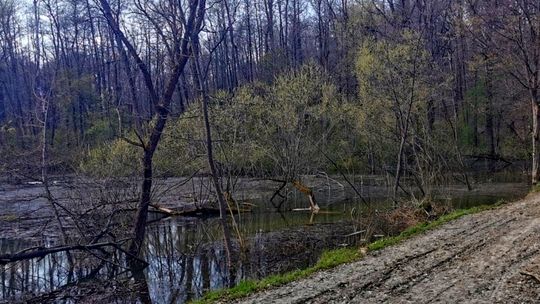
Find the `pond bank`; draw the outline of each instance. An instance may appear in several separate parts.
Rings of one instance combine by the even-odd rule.
[[[349,196],[350,190],[331,187],[320,181],[315,188],[322,209],[321,213],[313,216],[306,212],[273,212],[268,201],[268,196],[272,194],[272,189],[258,181],[249,181],[241,186],[248,188],[255,186],[256,191],[240,192],[239,199],[248,199],[258,205],[254,212],[235,216],[235,220],[248,244],[247,259],[243,261],[234,275],[235,284],[242,280],[251,279],[255,280],[297,269],[304,269],[314,266],[323,251],[372,241],[374,235],[393,235],[408,223],[406,216],[403,226],[389,227],[389,218],[381,217],[391,205],[384,200],[385,188],[380,186],[364,186],[365,192],[370,194],[372,205],[371,211],[379,215],[374,223],[369,223],[365,206]],[[220,241],[220,228],[216,218],[171,217],[152,223],[148,228],[144,255],[150,266],[145,270],[146,292],[154,303],[182,303],[201,296],[204,292],[221,288],[228,285],[230,278],[224,263],[224,253]],[[25,261],[5,268],[3,284],[6,288],[1,297],[9,302],[22,296],[44,294],[61,289],[60,295],[69,297],[77,293],[79,298],[84,295],[85,285],[97,290],[106,288],[102,295],[106,294],[119,303],[130,303],[127,293],[121,293],[124,279],[129,279],[122,270],[122,258],[116,258],[119,268],[109,264],[104,267],[86,257],[80,271],[75,270],[75,276],[66,270],[65,255],[51,255],[45,259]],[[510,199],[522,195],[526,188],[523,184],[508,183],[477,184],[474,191],[468,192],[461,186],[448,186],[437,189],[439,201],[458,207],[493,203],[502,198]],[[12,233],[20,239],[7,238],[0,241],[0,247],[5,246],[8,253],[18,251],[30,245],[22,233],[36,233],[40,225],[31,225],[26,221],[12,221],[2,229],[7,237]],[[10,199],[3,204],[23,205],[17,210],[24,211],[39,205],[39,201],[17,200],[20,193],[32,195],[38,192],[36,188],[26,187],[18,191],[8,192]],[[172,206],[179,202],[178,197],[188,193],[176,188],[175,195],[161,197],[162,201]],[[305,196],[293,194],[287,207],[306,206]],[[80,279],[88,276],[95,269],[99,269],[92,283],[81,283]],[[367,227],[373,227],[370,233],[360,232]],[[47,209],[37,209],[37,214]],[[115,291],[108,290],[113,285]],[[258,199],[255,194],[262,195]]]
[[[538,303],[540,296],[540,245],[537,236],[540,231],[540,194],[534,193],[522,200],[487,211],[465,216],[469,212],[459,213],[460,218],[445,224],[439,223],[422,226],[424,228],[410,230],[407,234],[422,231],[434,225],[438,228],[382,250],[369,253],[362,259],[327,270],[318,272],[308,277],[280,287],[259,292],[242,300],[241,303],[291,303],[295,302],[312,303],[366,303],[399,302],[427,303],[433,301],[446,302],[525,303]]]

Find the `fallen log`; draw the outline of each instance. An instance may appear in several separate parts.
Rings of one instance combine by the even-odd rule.
[[[157,212],[172,216],[177,215],[182,215],[182,213],[181,211],[177,211],[164,207],[154,204],[150,204],[150,207],[154,208]]]
[[[218,207],[208,204],[207,205],[191,204],[189,206],[185,206],[181,209],[173,209],[161,206],[157,204],[151,204],[150,206],[157,212],[164,214],[168,216],[200,216],[219,215],[220,212]],[[228,210],[229,211],[236,213],[240,212],[241,213],[251,212],[255,205],[250,203],[239,203],[238,208],[234,205],[229,207]]]
[[[349,237],[354,236],[359,234],[364,233],[367,231],[365,230],[359,230],[361,231],[357,231],[346,235],[343,237]]]
[[[319,209],[319,211],[314,213],[319,214],[331,214],[329,215],[336,214],[343,214],[343,212],[337,211],[331,211],[323,210]],[[312,212],[312,208],[294,208],[290,210],[294,212],[303,212],[307,211],[308,212]]]

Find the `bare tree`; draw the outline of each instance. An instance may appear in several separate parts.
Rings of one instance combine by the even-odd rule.
[[[205,131],[207,155],[207,160],[211,175],[213,186],[218,200],[220,215],[220,221],[223,231],[225,249],[227,257],[227,263],[229,268],[232,272],[233,266],[233,256],[231,240],[231,233],[227,221],[227,200],[224,192],[221,186],[219,172],[218,172],[214,158],[211,124],[208,107],[209,99],[208,91],[206,81],[206,75],[203,76],[199,56],[200,58],[200,44],[197,36],[193,36],[191,40],[193,49],[194,59],[193,65],[194,67],[194,80],[199,91],[199,96],[201,99],[203,116]]]
[[[154,108],[154,113],[150,135],[145,139],[139,136],[139,142],[131,142],[143,149],[142,162],[143,166],[141,190],[140,198],[133,231],[133,240],[130,245],[129,252],[135,256],[139,255],[144,239],[149,206],[152,200],[153,158],[169,116],[170,108],[178,81],[183,72],[192,53],[190,45],[191,39],[199,34],[205,13],[205,0],[189,0],[187,10],[181,6],[168,2],[163,3],[170,5],[168,14],[178,15],[180,20],[166,20],[173,37],[163,37],[169,53],[170,65],[168,69],[170,72],[167,78],[164,92],[158,92],[155,87],[155,77],[151,73],[148,66],[142,59],[139,52],[120,27],[120,21],[114,15],[108,0],[100,0],[101,8],[106,19],[115,36],[119,37],[138,67],[142,75],[152,103]],[[146,17],[150,23],[154,25],[154,30],[160,35],[164,35],[160,24],[148,14],[150,9],[158,9],[153,4],[149,3],[145,5],[139,5],[139,9]]]

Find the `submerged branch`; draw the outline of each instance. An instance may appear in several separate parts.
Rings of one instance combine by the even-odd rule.
[[[127,253],[121,246],[122,243],[131,239],[127,238],[121,240],[117,242],[104,242],[100,243],[88,244],[65,245],[46,248],[42,247],[28,248],[16,253],[12,254],[8,254],[0,255],[0,265],[4,265],[10,263],[37,258],[42,258],[48,255],[61,252],[80,251],[86,251],[91,250],[100,249],[104,247],[111,247],[121,251]],[[140,262],[147,264],[146,262],[139,259]]]

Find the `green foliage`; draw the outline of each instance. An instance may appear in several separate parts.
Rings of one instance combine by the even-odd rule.
[[[335,88],[317,66],[311,64],[276,78],[273,84],[255,83],[239,88],[232,94],[217,91],[212,97],[210,105],[216,160],[229,171],[246,174],[250,173],[259,174],[265,172],[278,175],[287,175],[292,176],[310,171],[327,165],[320,152],[320,148],[330,144],[331,140],[330,136],[336,129],[335,123],[340,121],[341,109],[341,100]],[[192,105],[185,114],[169,124],[163,135],[163,140],[156,154],[155,164],[159,172],[168,175],[188,174],[205,166],[205,137],[200,108],[198,103]]]
[[[275,76],[285,72],[287,68],[290,64],[288,55],[285,50],[277,49],[269,53],[265,53],[260,60],[259,65],[260,80],[270,82]]]
[[[530,190],[528,191],[531,193],[536,193],[540,192],[540,184],[535,184],[537,185],[532,185]]]
[[[99,99],[94,89],[94,80],[92,75],[86,74],[79,75],[76,71],[69,69],[64,69],[59,74],[51,85],[54,89],[50,102],[52,107],[51,111],[54,107],[55,114],[63,123],[58,124],[58,132],[64,132],[66,141],[58,144],[76,143],[83,139],[80,137],[90,126],[86,120],[86,111],[97,110],[100,104]]]
[[[113,123],[116,120],[110,119],[98,119],[91,121],[90,127],[86,131],[84,135],[85,142],[93,146],[114,139],[115,132],[113,128],[116,127]]]
[[[88,107],[92,108],[98,105],[99,99],[94,90],[94,80],[92,75],[88,74],[77,75],[77,72],[69,69],[64,69],[55,80],[54,87],[55,91],[53,103],[59,106],[59,110],[63,110],[70,111],[72,106],[76,106],[81,103]]]
[[[474,123],[478,126],[483,126],[485,123],[484,109],[487,102],[486,90],[484,81],[477,81],[474,85],[466,91],[462,112],[458,126],[458,131],[459,145],[465,150],[474,153],[474,139],[476,130],[474,130],[472,119],[477,119]],[[477,149],[480,150],[485,149],[485,141],[479,140]]]
[[[332,128],[332,111],[331,104],[338,104],[339,100],[334,86],[330,84],[321,71],[315,65],[306,65],[298,71],[288,73],[278,77],[266,96],[261,96],[260,103],[253,114],[257,118],[254,130],[258,136],[255,140],[260,146],[265,147],[264,156],[268,162],[273,164],[277,174],[293,176],[319,166],[322,160],[317,158],[320,146],[326,144]]]
[[[205,161],[204,126],[202,122],[202,113],[198,103],[196,103],[189,108],[184,115],[175,120],[171,120],[164,131],[160,145],[159,145],[154,158],[155,171],[157,176],[176,176],[189,175],[205,166]]]
[[[403,31],[401,35],[394,40],[382,39],[366,39],[359,49],[356,62],[356,73],[358,81],[359,100],[355,114],[359,125],[355,130],[367,147],[366,151],[375,163],[382,167],[389,164],[394,167],[398,153],[402,136],[406,133],[405,151],[408,154],[404,157],[413,163],[418,175],[423,182],[429,184],[433,182],[440,165],[448,160],[438,162],[437,160],[447,158],[450,147],[447,142],[440,146],[436,144],[439,138],[452,138],[450,131],[445,125],[431,125],[428,115],[432,103],[435,98],[436,89],[433,85],[433,72],[430,66],[430,57],[419,34],[412,31]]]
[[[331,173],[337,170],[347,173],[372,172],[379,173],[395,166],[403,128],[410,108],[409,125],[405,147],[405,161],[423,184],[424,188],[441,181],[442,173],[459,168],[458,153],[469,153],[477,134],[470,121],[471,114],[478,112],[485,99],[485,91],[481,83],[467,91],[462,114],[454,122],[452,117],[443,119],[445,105],[435,104],[446,97],[439,90],[448,89],[450,78],[434,72],[430,55],[421,36],[413,31],[406,30],[396,37],[380,39],[366,38],[361,42],[354,59],[354,70],[358,83],[358,97],[351,98],[339,91],[326,71],[311,62],[295,70],[289,70],[267,82],[255,82],[239,87],[232,93],[222,91],[212,92],[209,108],[214,139],[215,157],[220,169],[233,175],[278,175],[291,177],[323,170]],[[170,119],[154,158],[156,176],[173,176],[188,175],[207,167],[205,156],[206,152],[204,128],[199,101],[194,100],[180,117]],[[93,118],[86,123],[90,126],[84,136],[85,142],[92,146],[110,141],[118,127],[116,120],[107,118]],[[94,165],[82,165],[90,172],[118,172],[124,174],[121,170],[98,169],[99,164],[107,165],[114,162],[115,153],[128,153],[126,160],[141,152],[121,148],[114,153],[97,153],[104,148],[100,146],[90,150],[91,155],[84,159]],[[501,150],[509,154],[513,148],[520,157],[526,158],[528,151],[514,136],[507,136],[500,139]],[[61,141],[68,141],[70,133],[59,130]],[[280,53],[267,54],[269,62]],[[330,163],[325,155],[330,156],[337,165]],[[432,85],[441,79],[440,85]],[[106,154],[111,158],[105,161]]]
[[[123,140],[118,139],[113,141],[105,143],[89,150],[80,165],[80,169],[85,173],[97,177],[122,176],[129,176],[139,172],[141,167],[140,160],[141,153],[140,149]]]
[[[12,121],[7,121],[9,122],[2,124],[4,125],[0,125],[0,149],[5,150],[10,150],[14,149],[17,144],[17,132],[15,127]],[[8,151],[4,151],[4,153],[8,153]]]
[[[460,120],[459,120],[457,128],[458,128],[458,133],[459,143],[460,147],[471,147],[474,145],[474,141],[475,131],[471,125],[467,122],[462,119]]]

